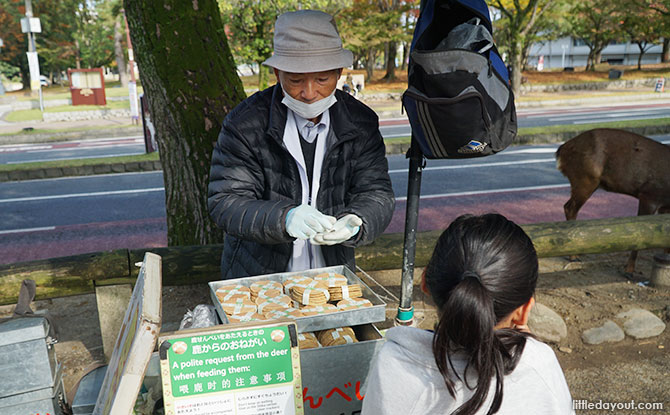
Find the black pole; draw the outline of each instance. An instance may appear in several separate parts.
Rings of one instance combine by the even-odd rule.
[[[412,303],[413,282],[416,244],[416,235],[418,222],[419,206],[423,156],[412,135],[412,141],[409,154],[409,165],[405,228],[403,254],[400,302],[396,319],[397,324],[404,325],[412,325],[414,314]]]

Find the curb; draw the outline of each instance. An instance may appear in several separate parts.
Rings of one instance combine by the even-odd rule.
[[[101,164],[81,166],[42,168],[29,169],[6,172],[0,172],[0,182],[32,180],[55,178],[75,176],[83,176],[118,173],[142,172],[149,171],[162,170],[160,160],[148,161],[124,163]]]
[[[75,131],[71,131],[43,133],[8,135],[0,135],[0,145],[40,143],[76,140],[81,140],[87,138],[105,138],[124,137],[131,134],[142,135],[143,131],[141,126],[129,126],[127,127],[119,127],[115,128]]]
[[[29,169],[6,172],[0,172],[0,182],[31,180],[75,176],[83,176],[103,174],[141,172],[162,170],[161,160],[137,162],[102,164],[56,168],[41,168]],[[576,130],[561,133],[522,135],[517,137],[513,145],[540,144],[550,144],[561,143],[575,136],[585,130]],[[670,124],[665,125],[627,128],[625,130],[646,136],[665,134],[670,134]],[[386,155],[396,155],[405,154],[409,148],[409,143],[388,143],[386,147]]]

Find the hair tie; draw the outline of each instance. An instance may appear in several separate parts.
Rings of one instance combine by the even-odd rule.
[[[481,278],[476,272],[467,270],[462,273],[462,280],[464,280],[467,278],[472,278],[476,279],[479,283],[482,283]]]

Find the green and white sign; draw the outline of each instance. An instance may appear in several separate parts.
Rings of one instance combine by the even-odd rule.
[[[279,323],[274,322],[269,324],[251,323],[231,326],[227,325],[206,329],[180,331],[163,336],[159,339],[165,410],[167,415],[226,415],[279,414],[294,415],[303,414],[297,329],[294,322]]]

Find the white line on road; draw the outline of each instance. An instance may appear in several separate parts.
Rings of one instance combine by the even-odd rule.
[[[555,159],[535,159],[516,161],[501,162],[483,163],[461,165],[447,166],[442,166],[428,167],[423,169],[423,171],[444,170],[448,170],[466,168],[481,168],[497,166],[505,166],[512,165],[529,164],[538,163],[555,162]],[[405,168],[406,169],[401,169],[389,170],[389,174],[400,173],[407,173],[409,169]]]
[[[561,184],[559,185],[531,186],[527,187],[522,187],[499,189],[459,192],[427,195],[421,195],[419,199],[424,200],[451,197],[468,196],[477,195],[494,194],[508,192],[536,190],[545,190],[563,188],[569,188],[570,184]],[[408,197],[397,197],[395,201],[406,201]]]
[[[506,150],[501,152],[497,154],[504,155],[528,154],[538,154],[555,153],[558,147],[558,145],[552,147],[536,148],[532,148],[513,150]]]
[[[136,189],[128,190],[109,191],[101,192],[81,193],[57,195],[44,196],[26,197],[20,198],[0,199],[0,203],[7,203],[22,202],[35,201],[59,199],[63,199],[83,197],[90,197],[103,196],[127,194],[147,193],[149,192],[164,191],[164,187],[157,187],[155,188]]]
[[[553,115],[556,118],[548,118],[551,120],[571,119],[577,117],[581,117],[583,118],[597,116],[600,114],[610,114],[610,116],[625,115],[629,115],[641,113],[658,112],[667,112],[669,108],[628,108],[624,109],[613,109],[605,110],[601,109],[596,111],[585,111],[577,110],[557,112],[545,114],[530,115],[525,118],[547,118]]]
[[[30,228],[18,229],[4,230],[0,230],[0,235],[5,234],[22,233],[40,231],[50,231],[55,229],[55,226],[49,226],[47,227],[42,227]]]
[[[571,115],[548,118],[548,121],[554,122],[559,121],[587,120],[598,119],[624,118],[633,116],[637,117],[639,116],[644,117],[648,116],[663,117],[668,117],[667,111],[662,113],[651,111],[647,111],[643,114],[639,114],[636,112],[629,111],[627,112],[599,113],[579,115]]]

